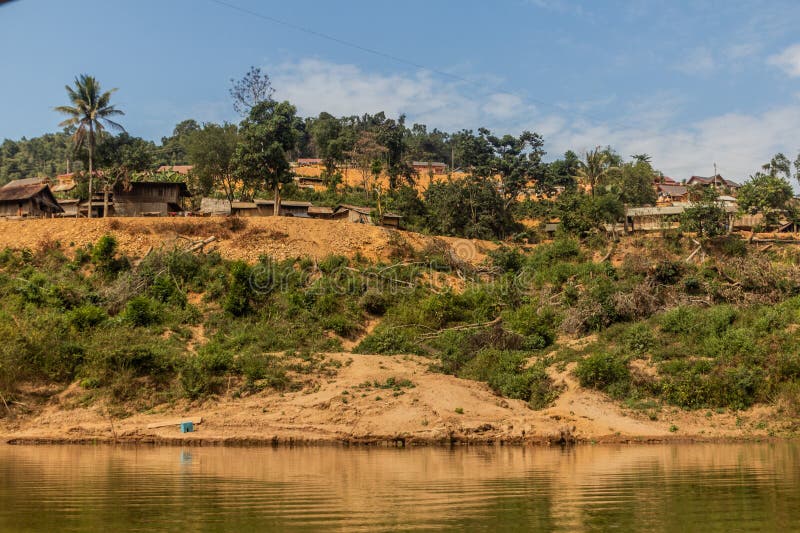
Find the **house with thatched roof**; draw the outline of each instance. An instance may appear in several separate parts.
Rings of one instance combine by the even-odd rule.
[[[45,178],[28,178],[13,181],[0,188],[0,216],[37,217],[50,217],[63,212],[51,190]]]

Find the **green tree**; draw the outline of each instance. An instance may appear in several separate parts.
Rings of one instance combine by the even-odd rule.
[[[75,146],[79,148],[85,146],[88,152],[89,193],[88,206],[88,216],[92,217],[93,169],[93,161],[98,135],[108,127],[115,130],[124,131],[122,126],[109,118],[114,116],[125,115],[122,111],[115,108],[110,102],[111,95],[118,89],[103,92],[98,81],[92,76],[83,74],[75,78],[74,87],[65,86],[67,92],[72,105],[55,107],[56,111],[69,117],[60,124],[61,127],[75,127],[74,138]]]
[[[518,230],[519,226],[513,219],[510,212],[504,208],[504,201],[493,182],[473,176],[460,179],[435,183],[427,189],[424,196],[427,209],[427,218],[426,227],[433,233],[486,239],[503,238]]]
[[[555,209],[560,220],[561,228],[567,232],[576,235],[583,236],[598,230],[603,230],[605,224],[613,224],[619,221],[624,215],[624,206],[617,195],[604,191],[599,191],[594,197],[578,190],[568,190],[557,197]]]
[[[618,195],[621,202],[628,206],[653,205],[657,199],[653,184],[656,173],[648,162],[641,160],[636,160],[626,163],[610,171],[608,180],[611,191]]]
[[[680,227],[685,231],[696,232],[699,237],[713,237],[725,234],[728,230],[728,215],[719,199],[717,190],[712,187],[704,187],[690,192],[690,197],[694,199],[692,205],[684,210],[680,219]]]
[[[200,129],[189,134],[185,143],[189,162],[193,165],[192,174],[198,181],[198,189],[206,194],[215,189],[222,189],[229,202],[233,202],[237,188],[237,184],[234,174],[233,156],[236,150],[239,137],[237,125],[227,123],[222,125],[207,123]]]
[[[159,165],[179,165],[188,163],[187,149],[186,144],[190,135],[202,128],[195,119],[188,119],[178,123],[174,128],[171,136],[161,138],[161,146],[158,150],[158,160],[155,162]]]
[[[545,165],[544,171],[536,182],[535,187],[536,192],[540,194],[551,195],[561,188],[566,189],[573,189],[577,186],[575,177],[580,169],[580,159],[575,152],[569,150],[564,153],[562,158]]]
[[[103,171],[99,177],[103,182],[103,205],[104,217],[108,216],[108,208],[109,192],[118,181],[130,181],[132,174],[150,170],[153,165],[153,151],[155,147],[152,143],[140,138],[131,136],[125,131],[116,136],[103,135],[103,142],[98,145],[96,156],[97,167]]]
[[[615,168],[613,165],[614,159],[609,149],[602,149],[598,145],[594,150],[586,152],[575,177],[580,182],[589,187],[592,196],[594,196],[596,187],[602,184],[611,170]]]
[[[295,149],[302,130],[302,123],[296,115],[296,108],[288,102],[277,102],[270,100],[256,104],[251,110],[248,117],[241,123],[241,141],[235,152],[234,159],[235,175],[254,192],[264,187],[274,192],[274,215],[278,216],[280,212],[281,189],[282,185],[291,182],[293,177],[289,162],[289,153]]]
[[[352,148],[347,145],[347,141],[343,134],[343,127],[341,121],[329,113],[323,112],[311,123],[309,129],[318,155],[323,161],[325,168],[325,177],[328,178],[334,175],[337,169],[337,164],[343,160],[346,151]]]
[[[758,172],[739,188],[737,199],[741,211],[748,214],[763,214],[765,225],[769,227],[776,225],[779,221],[781,216],[785,214],[789,202],[793,196],[792,188],[788,181],[782,176]],[[791,170],[779,169],[781,173],[791,175]]]

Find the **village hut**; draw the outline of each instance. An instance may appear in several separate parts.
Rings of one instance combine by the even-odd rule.
[[[0,188],[0,216],[37,217],[50,217],[63,212],[45,179],[41,178],[27,178],[13,181]]]
[[[119,183],[114,186],[114,205],[115,213],[120,216],[161,216],[184,211],[183,199],[191,196],[185,182],[130,182],[126,184]]]

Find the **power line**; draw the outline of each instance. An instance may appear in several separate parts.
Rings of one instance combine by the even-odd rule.
[[[487,95],[494,93],[479,83],[459,75],[432,67],[427,66],[412,60],[388,53],[318,31],[238,6],[223,0],[208,0],[213,3],[239,12],[280,25],[370,54],[410,66],[416,69],[430,72],[478,88]],[[539,105],[556,109],[563,112],[570,112],[561,106],[533,98],[525,97],[529,101]]]
[[[370,54],[412,67],[418,70],[427,71],[462,83],[477,88],[485,95],[490,96],[500,91],[491,90],[476,81],[442,70],[424,65],[416,61],[385,52],[287,21],[242,7],[224,0],[208,0],[216,5],[276,24]],[[574,111],[561,105],[554,104],[528,96],[522,97],[510,91],[503,91],[540,106],[550,108],[574,118],[586,119],[609,128],[626,124],[626,120],[609,121],[584,112]],[[668,140],[672,143],[676,143],[695,148],[704,148],[713,153],[719,149],[703,143],[677,137]],[[661,136],[678,132],[681,127],[691,126],[691,124],[678,124],[661,132]]]

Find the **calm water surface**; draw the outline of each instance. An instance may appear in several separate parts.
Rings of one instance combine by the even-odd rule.
[[[468,530],[659,531],[800,531],[800,445],[795,443],[737,445],[589,446],[564,449],[531,448],[383,449],[321,447],[286,449],[50,446],[32,447],[0,446],[0,531],[238,531],[325,530],[360,531],[430,529]]]

